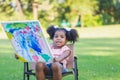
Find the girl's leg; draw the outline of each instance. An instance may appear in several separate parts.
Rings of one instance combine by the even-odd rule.
[[[54,62],[52,65],[53,76],[53,80],[62,80],[62,65],[58,62]]]
[[[44,65],[46,64],[42,62],[38,62],[36,65],[36,79],[39,80],[45,80],[45,73],[46,73],[48,69],[46,65]]]

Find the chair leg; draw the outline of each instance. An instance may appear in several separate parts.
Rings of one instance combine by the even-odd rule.
[[[23,80],[26,80],[27,77],[27,80],[30,80],[30,76],[25,74],[24,72],[24,75]]]
[[[78,80],[78,73],[77,69],[74,69],[74,80]]]
[[[28,76],[27,74],[27,80],[31,79],[30,78],[29,74]]]
[[[26,80],[27,77],[27,80],[31,79],[28,77],[30,77],[29,74],[25,74],[25,72],[28,72],[28,62],[24,62],[24,73],[23,77],[24,75],[23,80]]]
[[[76,72],[75,76],[75,80],[78,80],[78,74]]]
[[[74,57],[74,68],[75,80],[78,80],[78,72],[77,61],[77,57]]]
[[[25,75],[26,67],[26,63],[24,61],[24,69],[23,76],[23,80],[26,80],[26,73]]]
[[[75,72],[75,80],[78,80],[78,69],[76,67]]]

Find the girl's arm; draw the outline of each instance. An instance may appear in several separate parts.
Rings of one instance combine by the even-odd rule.
[[[62,55],[59,57],[54,59],[54,62],[60,62],[65,59],[69,56],[70,56],[71,52],[70,50],[65,50],[67,51],[64,51]]]

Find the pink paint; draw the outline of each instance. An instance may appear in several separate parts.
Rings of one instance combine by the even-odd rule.
[[[31,29],[28,27],[24,28],[28,31]]]
[[[36,25],[35,30],[37,33],[40,29],[38,28],[40,27]]]
[[[37,55],[33,55],[32,58],[37,62],[39,58]]]

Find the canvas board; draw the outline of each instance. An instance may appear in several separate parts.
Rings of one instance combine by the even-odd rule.
[[[24,62],[39,62],[37,61],[45,62],[47,63],[52,62],[52,53],[46,38],[45,37],[45,36],[42,29],[41,23],[37,20],[32,20],[30,21],[15,21],[3,22],[1,23],[7,36],[8,36],[8,38],[10,41],[16,54],[19,58],[19,60],[23,61]]]

